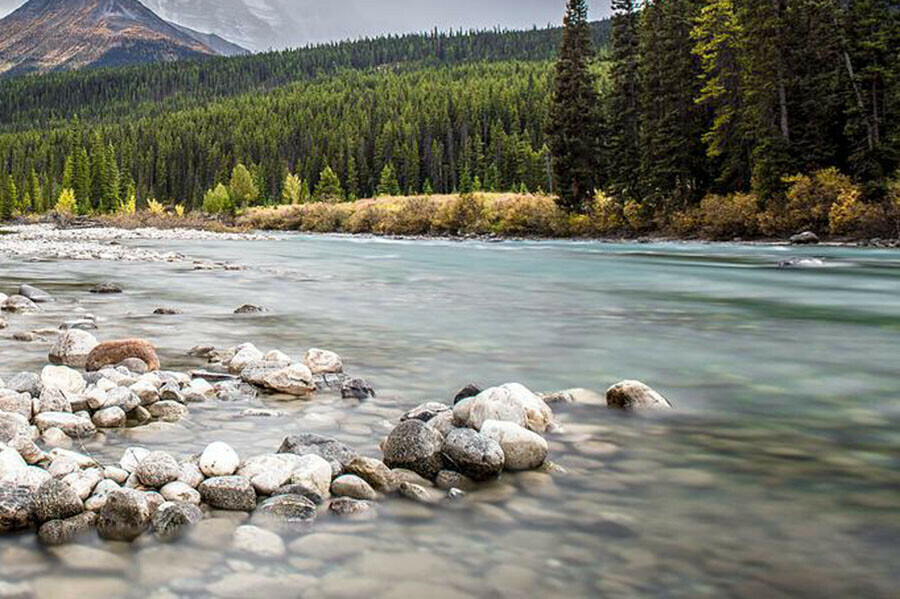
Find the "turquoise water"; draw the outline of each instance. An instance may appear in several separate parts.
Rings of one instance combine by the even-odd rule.
[[[101,317],[99,337],[144,336],[156,342],[166,367],[197,366],[184,352],[199,342],[223,347],[246,341],[296,354],[313,345],[338,351],[350,373],[368,378],[380,393],[377,402],[359,407],[329,397],[306,404],[259,401],[286,413],[273,421],[234,418],[247,405],[214,405],[193,409],[190,421],[172,428],[110,435],[93,442],[92,451],[112,459],[134,442],[189,456],[211,440],[226,440],[245,456],[274,450],[285,433],[307,430],[338,436],[374,457],[393,417],[424,400],[447,400],[466,382],[492,385],[516,380],[539,392],[575,387],[601,392],[621,378],[639,378],[667,396],[678,408],[669,414],[622,416],[593,403],[553,407],[564,429],[551,437],[551,456],[568,474],[508,476],[451,508],[427,508],[391,498],[380,505],[378,520],[363,524],[321,519],[312,532],[325,538],[286,534],[287,557],[263,560],[233,553],[224,542],[213,550],[196,538],[175,546],[91,546],[119,554],[129,566],[123,572],[86,571],[38,549],[29,535],[0,541],[0,560],[19,550],[42,564],[38,572],[0,572],[0,579],[33,582],[39,596],[58,597],[77,583],[123,596],[145,596],[154,588],[179,596],[225,596],[246,569],[273,579],[270,596],[400,596],[496,597],[563,596],[773,597],[896,596],[900,521],[900,252],[886,250],[697,244],[407,241],[341,237],[301,236],[266,242],[139,242],[197,257],[240,263],[248,268],[237,272],[197,272],[188,264],[0,261],[0,291],[11,292],[19,282],[33,282],[61,298],[52,310],[27,322],[29,327],[57,324],[78,305]],[[43,365],[47,346],[14,344],[7,338],[22,325],[15,316],[0,342],[0,377]],[[122,284],[127,294],[104,298],[85,293],[94,284],[108,279]],[[268,306],[268,314],[237,318],[230,311],[246,302]],[[180,555],[176,575],[156,577],[153,564]],[[157,306],[178,306],[185,314],[169,318],[149,315]],[[779,267],[779,262],[806,258],[795,267]]]

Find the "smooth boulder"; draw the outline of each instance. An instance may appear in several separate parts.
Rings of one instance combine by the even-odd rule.
[[[640,381],[630,380],[625,380],[610,387],[606,392],[607,406],[613,408],[627,410],[638,408],[672,408],[671,403],[664,397],[650,387]]]
[[[88,356],[98,345],[97,339],[89,332],[78,329],[70,329],[59,334],[57,340],[51,348],[48,357],[50,362],[54,364],[80,368],[85,366]]]
[[[221,442],[214,442],[207,446],[201,455],[199,463],[200,469],[205,476],[210,477],[232,476],[237,470],[240,464],[240,459],[237,453],[232,447],[225,443]]]
[[[504,468],[508,470],[529,470],[537,468],[546,460],[548,453],[548,445],[546,440],[539,435],[515,423],[494,420],[490,420],[483,423],[481,431],[484,436],[497,442],[502,449],[505,457]]]
[[[433,479],[443,466],[441,451],[443,437],[439,432],[419,420],[412,419],[402,422],[395,427],[388,437],[383,447],[384,457],[384,463],[391,468],[405,468],[413,471],[429,479]]]
[[[256,506],[256,493],[249,479],[242,476],[211,477],[199,485],[198,489],[204,501],[212,507],[223,510],[252,512]]]
[[[160,363],[154,346],[148,341],[141,339],[127,339],[125,340],[107,341],[99,344],[91,351],[86,360],[85,369],[89,372],[98,371],[104,367],[118,364],[129,358],[137,358],[142,360],[151,371],[159,371]]]
[[[458,428],[451,431],[444,440],[441,449],[444,461],[447,466],[475,480],[485,480],[497,476],[503,469],[505,460],[503,451],[497,442],[472,429],[466,428]]]
[[[120,489],[110,493],[105,504],[99,513],[97,524],[98,535],[102,538],[108,540],[130,542],[140,536],[149,527],[151,512],[146,497],[143,492],[132,489]]]

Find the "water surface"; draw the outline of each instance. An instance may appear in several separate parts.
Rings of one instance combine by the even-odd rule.
[[[169,547],[147,538],[132,546],[89,541],[85,544],[119,557],[90,567],[37,547],[33,534],[0,540],[0,580],[32,582],[38,596],[220,597],[518,597],[553,596],[778,597],[895,596],[900,580],[895,560],[900,544],[900,253],[887,250],[693,244],[617,244],[561,242],[455,242],[300,236],[264,242],[128,242],[247,266],[242,272],[195,272],[190,265],[0,260],[0,290],[11,293],[19,282],[36,283],[61,299],[42,316],[13,316],[0,341],[0,377],[43,366],[48,343],[20,344],[9,339],[14,331],[54,325],[81,308],[100,318],[98,337],[144,336],[154,341],[170,369],[199,366],[185,351],[200,342],[223,347],[246,341],[299,356],[310,345],[340,352],[350,373],[368,378],[379,392],[378,400],[360,405],[328,396],[308,402],[257,401],[193,406],[189,422],[105,435],[85,448],[110,462],[133,443],[190,456],[211,440],[225,440],[245,456],[274,451],[285,434],[307,430],[338,437],[379,458],[378,443],[401,412],[426,400],[446,401],[466,382],[488,385],[517,381],[539,392],[578,387],[600,392],[619,379],[638,378],[658,389],[678,407],[670,413],[624,416],[593,403],[554,407],[563,430],[549,436],[552,458],[567,474],[524,473],[505,477],[450,506],[427,507],[394,498],[380,504],[374,522],[345,522],[323,514],[312,529],[282,534],[289,550],[284,558],[257,558],[230,549],[230,535],[240,517],[219,515],[190,538]],[[123,296],[91,296],[89,287],[111,279],[127,289]],[[239,418],[247,406],[280,409],[285,415],[272,419]],[[271,313],[237,317],[230,313],[243,302],[267,306]],[[183,316],[152,316],[160,306],[178,307]],[[794,258],[814,258],[789,269],[777,266]]]

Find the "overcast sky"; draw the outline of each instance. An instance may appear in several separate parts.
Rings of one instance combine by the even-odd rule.
[[[527,28],[533,25],[560,24],[565,0],[289,0],[285,3],[295,5],[299,13],[292,15],[304,24],[297,36],[308,39],[296,41],[325,41],[320,38],[351,38],[382,33],[420,31],[438,27],[442,29],[455,28],[487,28],[498,26],[509,28]],[[592,19],[600,19],[608,13],[609,0],[591,0]],[[0,17],[24,4],[26,0],[0,0]]]

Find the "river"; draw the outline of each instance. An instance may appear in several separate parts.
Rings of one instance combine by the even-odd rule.
[[[56,325],[79,308],[99,317],[98,338],[145,337],[156,343],[165,368],[184,369],[201,365],[185,352],[198,343],[225,347],[246,341],[299,356],[309,346],[336,350],[351,374],[367,378],[379,392],[376,400],[360,404],[329,396],[306,402],[253,401],[253,406],[279,409],[284,415],[268,419],[239,418],[246,402],[192,405],[189,421],[98,436],[85,448],[112,461],[130,444],[190,456],[215,439],[225,441],[246,456],[275,451],[284,435],[305,430],[337,437],[378,458],[378,444],[401,412],[427,400],[449,401],[462,385],[519,382],[538,392],[583,387],[582,403],[553,406],[562,430],[549,435],[551,460],[566,472],[507,475],[453,504],[429,507],[395,498],[381,502],[375,521],[344,521],[323,514],[309,530],[282,532],[287,554],[264,559],[231,549],[230,536],[241,516],[219,516],[173,546],[145,538],[132,545],[85,541],[93,560],[41,549],[32,533],[0,539],[0,582],[30,582],[37,598],[126,596],[153,599],[176,597],[497,597],[892,597],[900,586],[900,372],[900,255],[896,251],[833,247],[806,248],[720,244],[621,244],[562,242],[407,241],[333,236],[290,236],[274,241],[129,241],[132,245],[245,265],[241,271],[195,271],[189,263],[0,260],[0,290],[11,294],[22,281],[40,286],[60,300],[40,316],[12,316],[0,343],[0,377],[44,366],[48,344],[12,342],[14,330]],[[667,396],[676,410],[628,415],[606,410],[599,395],[610,385],[624,378],[640,379]],[[113,280],[127,291],[117,296],[91,295],[91,286]],[[270,312],[240,317],[231,312],[243,303],[263,304]],[[151,315],[160,306],[177,307],[182,316]]]

